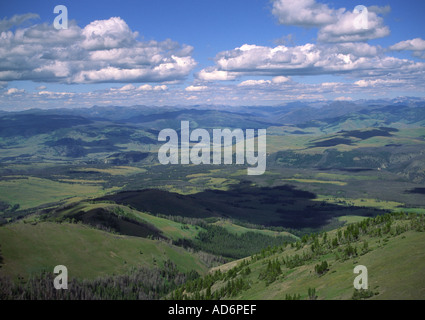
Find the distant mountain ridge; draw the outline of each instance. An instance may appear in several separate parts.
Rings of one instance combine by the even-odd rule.
[[[45,110],[37,109],[32,109],[16,112],[0,111],[0,118],[11,115],[24,115],[47,116],[57,115],[81,117],[95,121],[110,121],[124,123],[150,123],[160,120],[185,117],[198,119],[203,116],[245,117],[254,123],[266,123],[270,125],[293,125],[304,124],[314,120],[335,119],[357,113],[372,116],[380,116],[387,113],[392,115],[392,119],[396,117],[404,118],[404,113],[408,110],[408,115],[413,121],[418,113],[422,119],[424,118],[422,110],[425,106],[425,100],[418,98],[399,98],[391,100],[341,101],[333,101],[322,103],[318,108],[317,103],[294,102],[278,106],[242,106],[236,107],[207,105],[155,107],[151,106],[106,106],[102,107],[96,106],[89,108],[67,109],[62,108]]]

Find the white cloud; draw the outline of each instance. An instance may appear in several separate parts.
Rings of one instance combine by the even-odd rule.
[[[216,63],[217,67],[216,72],[224,70],[238,75],[256,72],[259,74],[267,74],[279,76],[286,71],[290,74],[290,70],[302,69],[311,66],[320,59],[320,52],[314,44],[307,44],[306,45],[294,47],[278,46],[274,48],[252,45],[244,45],[236,49],[219,53],[216,58]]]
[[[305,27],[319,27],[318,40],[322,42],[351,42],[364,41],[384,37],[390,34],[389,28],[384,25],[384,20],[378,15],[388,13],[392,8],[388,6],[384,7],[372,6],[368,12],[368,25],[367,29],[357,27],[356,20],[358,17],[358,13],[354,13],[354,10],[344,8],[336,9],[331,8],[327,5],[314,0],[300,0],[296,1],[290,0],[274,0],[272,12],[278,19],[279,23],[286,25],[291,25]]]
[[[375,80],[360,80],[355,82],[354,84],[360,87],[364,88],[368,87],[385,86],[398,86],[398,85],[406,83],[406,81],[401,79],[377,79]]]
[[[334,51],[337,52],[344,54],[349,54],[358,57],[374,57],[383,54],[384,50],[379,46],[373,46],[363,42],[358,42],[354,43],[350,42],[348,43],[343,43],[335,44],[333,47]]]
[[[154,86],[147,84],[142,85],[138,87],[136,87],[132,84],[127,84],[129,85],[125,85],[122,87],[117,89],[113,88],[110,89],[111,92],[117,92],[128,93],[140,91],[164,91],[168,89],[169,88],[165,85],[160,85]]]
[[[327,5],[319,3],[314,0],[299,0],[295,1],[291,0],[275,0],[273,3],[272,13],[276,16],[281,24],[307,27],[320,26],[326,25],[335,22],[338,11],[329,8]]]
[[[24,93],[26,91],[23,89],[11,88],[6,91],[6,95],[12,95]]]
[[[290,79],[289,77],[279,76],[277,76],[272,79],[272,83],[276,84],[280,84],[285,83],[291,80]]]
[[[270,85],[272,82],[269,80],[246,80],[239,84],[238,86],[242,87],[247,86],[253,86]]]
[[[192,85],[187,87],[186,86],[185,91],[191,92],[195,92],[204,91],[208,89],[208,87],[206,86],[194,86]]]
[[[397,51],[401,51],[405,50],[412,51],[425,51],[425,40],[424,40],[420,38],[415,38],[415,39],[403,41],[397,43],[389,48],[390,50]]]
[[[213,68],[208,68],[201,70],[197,75],[197,76],[200,80],[211,81],[219,81],[234,80],[236,79],[236,75],[222,70],[216,70]]]
[[[127,85],[126,85],[120,88],[119,91],[128,91],[133,90],[135,89],[134,85],[130,84],[129,84]]]
[[[358,42],[385,37],[390,34],[390,29],[383,24],[383,19],[374,12],[368,12],[367,27],[366,29],[361,28],[356,26],[356,20],[359,16],[358,14],[350,11],[346,11],[340,15],[335,23],[329,24],[320,29],[318,35],[318,40],[322,42],[331,42],[335,43],[340,42]]]
[[[46,23],[12,31],[5,31],[0,34],[0,75],[0,81],[27,80],[50,82],[73,83],[125,82],[170,82],[184,79],[193,69],[196,65],[195,60],[191,57],[192,47],[167,40],[162,42],[152,41],[143,42],[137,39],[138,33],[131,30],[124,20],[118,17],[114,17],[107,20],[97,20],[82,28],[70,21],[68,30],[56,30],[50,25]]]
[[[132,32],[124,20],[118,17],[113,17],[107,20],[97,20],[92,22],[82,30],[82,35],[84,39],[81,44],[81,47],[89,51],[100,50],[106,50],[110,49],[130,47],[134,45],[138,34],[137,32]]]
[[[149,91],[153,90],[153,87],[151,85],[147,84],[143,85],[141,85],[141,86],[137,88],[137,90],[142,91]]]
[[[338,74],[356,77],[367,77],[385,75],[389,73],[411,75],[422,73],[425,69],[425,64],[403,59],[386,56],[382,48],[365,44],[346,43],[335,45],[325,45],[307,44],[299,46],[289,47],[284,46],[270,47],[251,45],[247,45],[217,54],[215,59],[216,65],[202,70],[198,75],[199,80],[209,79],[204,75],[211,75],[223,72],[232,75],[231,80],[243,76],[262,76],[281,77],[285,78],[275,78],[284,81],[287,77],[299,75],[303,76],[310,75],[334,75]],[[228,80],[227,76],[215,79]]]
[[[156,86],[152,89],[155,91],[164,91],[168,90],[168,87],[165,85],[160,85]]]

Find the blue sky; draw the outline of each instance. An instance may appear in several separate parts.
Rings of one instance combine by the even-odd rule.
[[[334,1],[318,0],[189,0],[95,1],[65,0],[63,1],[24,1],[4,2],[0,3],[0,110],[17,110],[30,108],[87,107],[94,105],[180,105],[203,104],[238,105],[277,105],[296,100],[348,100],[386,98],[401,96],[424,96],[425,54],[425,23],[423,19],[425,3],[415,0]],[[68,8],[69,30],[57,30],[53,28],[54,7],[61,4]],[[353,10],[359,4],[368,8],[368,28],[355,28],[353,20],[357,17]]]

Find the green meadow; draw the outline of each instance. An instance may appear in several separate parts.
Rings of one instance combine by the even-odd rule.
[[[42,271],[52,271],[56,265],[66,265],[69,271],[70,277],[82,279],[91,279],[108,275],[125,273],[131,268],[140,266],[147,267],[161,266],[169,259],[175,263],[181,271],[195,270],[201,273],[205,272],[207,269],[197,256],[164,241],[118,235],[99,230],[80,224],[41,222],[43,223],[26,223],[20,222],[0,227],[0,237],[1,249],[4,261],[1,272],[14,277],[21,276],[26,278],[32,274]]]

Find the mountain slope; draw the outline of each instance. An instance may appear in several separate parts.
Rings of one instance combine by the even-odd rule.
[[[207,269],[205,265],[197,255],[163,241],[113,234],[80,224],[43,222],[34,224],[20,222],[0,227],[0,233],[1,253],[3,257],[3,264],[0,270],[2,275],[7,275],[12,277],[21,276],[26,277],[44,270],[52,273],[55,265],[63,265],[67,266],[71,278],[86,279],[92,279],[103,276],[124,273],[132,268],[140,266],[150,268],[161,266],[169,259],[182,271],[195,270],[200,273],[204,273]]]
[[[302,299],[353,299],[355,291],[353,284],[355,278],[354,267],[360,265],[366,266],[368,271],[368,289],[363,296],[373,299],[425,299],[425,280],[422,274],[425,267],[425,219],[424,215],[389,214],[370,219],[324,234],[305,237],[294,245],[266,250],[256,255],[212,269],[209,275],[200,280],[189,282],[173,293],[173,298],[224,299],[277,299],[281,300],[297,298]]]

